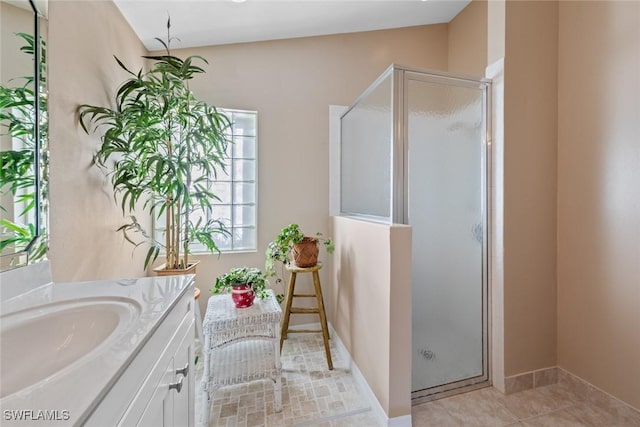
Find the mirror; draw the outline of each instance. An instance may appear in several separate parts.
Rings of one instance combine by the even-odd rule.
[[[46,230],[47,182],[47,141],[46,42],[43,36],[46,32],[46,3],[33,0],[0,0],[0,215],[0,271],[14,268],[45,259],[47,247]]]

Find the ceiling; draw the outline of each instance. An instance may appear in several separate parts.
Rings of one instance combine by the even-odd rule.
[[[255,0],[240,2],[228,0],[113,0],[149,51],[163,48],[155,37],[166,39],[166,28],[167,16],[171,16],[171,34],[180,40],[172,43],[172,47],[177,48],[259,41],[364,31],[450,22],[455,17],[471,0]]]

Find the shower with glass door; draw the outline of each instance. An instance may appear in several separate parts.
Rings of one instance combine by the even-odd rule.
[[[412,401],[418,403],[489,384],[488,341],[488,149],[489,81],[430,71],[417,70],[393,65],[341,116],[341,167],[340,182],[341,214],[376,221],[407,224],[412,227]]]

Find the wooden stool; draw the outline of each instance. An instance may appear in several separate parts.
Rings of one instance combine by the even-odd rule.
[[[324,342],[325,352],[329,370],[333,369],[329,343],[329,335],[320,282],[318,271],[322,268],[322,263],[318,262],[318,264],[312,267],[304,268],[298,267],[294,265],[287,265],[286,269],[290,272],[290,276],[286,298],[286,306],[283,319],[280,341],[280,349],[282,349],[284,339],[287,339],[287,332],[301,333],[322,333]],[[291,314],[319,314],[321,330],[288,330],[289,322]],[[295,294],[295,286],[297,273],[312,273],[315,292],[314,294]],[[317,302],[317,308],[306,308],[292,307],[293,297],[315,297]]]

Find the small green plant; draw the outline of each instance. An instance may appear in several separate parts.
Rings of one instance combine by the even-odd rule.
[[[215,285],[210,291],[213,294],[218,294],[229,293],[232,289],[233,286],[244,285],[250,285],[256,296],[262,300],[266,299],[269,295],[267,291],[267,280],[265,276],[260,270],[256,268],[241,267],[231,269],[229,272],[217,277]]]
[[[276,267],[276,263],[280,262],[284,265],[290,264],[290,254],[295,244],[299,243],[305,238],[305,234],[301,230],[298,224],[293,223],[282,228],[280,232],[273,241],[269,243],[266,251],[265,274],[268,277],[276,276],[276,283],[280,283],[283,279],[277,274]],[[317,232],[314,238],[318,245],[321,241],[329,255],[334,252],[335,248],[334,241],[330,238],[324,238],[321,232]]]

